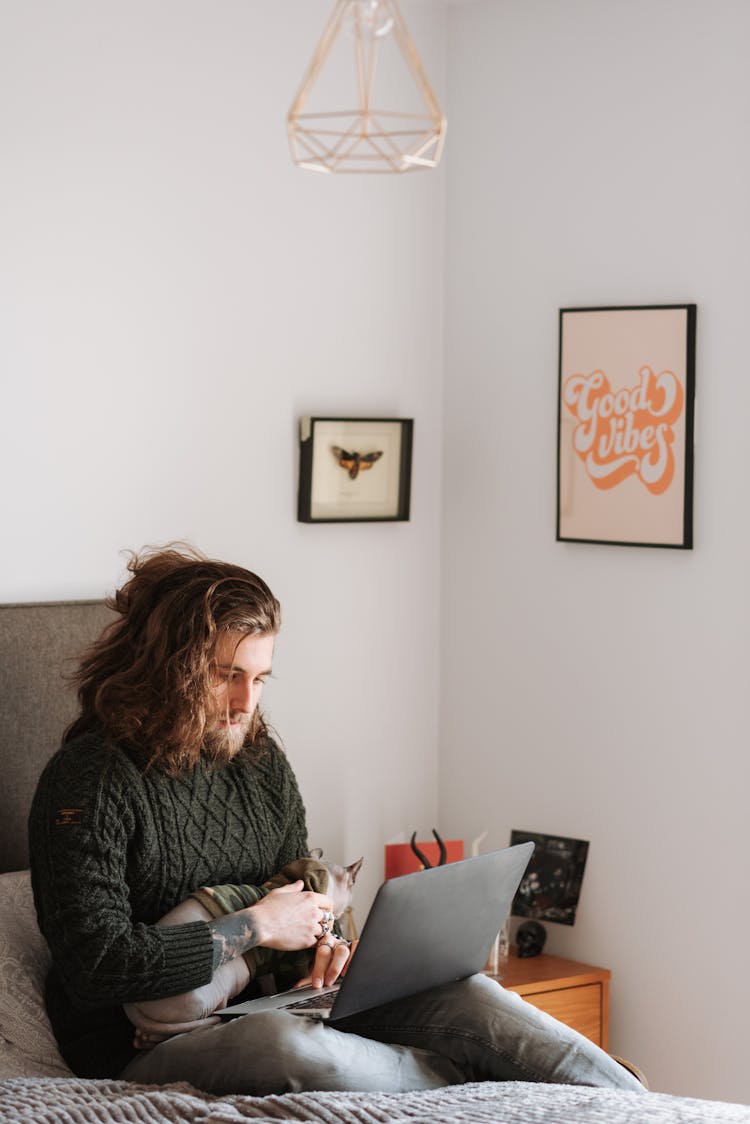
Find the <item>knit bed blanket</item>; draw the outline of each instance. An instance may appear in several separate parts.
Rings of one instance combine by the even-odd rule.
[[[4,1124],[186,1124],[232,1124],[251,1120],[263,1124],[414,1124],[638,1124],[750,1124],[750,1106],[685,1098],[655,1093],[641,1094],[585,1087],[520,1083],[475,1083],[424,1092],[397,1094],[323,1092],[261,1097],[241,1096],[216,1097],[201,1092],[189,1085],[147,1086],[120,1081],[45,1078],[0,1080],[0,1121]]]

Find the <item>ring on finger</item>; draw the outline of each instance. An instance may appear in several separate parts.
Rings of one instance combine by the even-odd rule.
[[[326,936],[329,931],[328,925],[321,921],[321,938]]]

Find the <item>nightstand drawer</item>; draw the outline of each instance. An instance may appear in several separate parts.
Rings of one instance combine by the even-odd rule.
[[[590,1039],[598,1045],[602,1046],[602,989],[599,983],[580,986],[570,987],[523,995],[526,1001],[546,1012]]]
[[[513,949],[499,979],[503,986],[518,993],[521,997],[589,1038],[604,1050],[608,1050],[609,1012],[609,992],[610,970],[546,954],[520,959]]]

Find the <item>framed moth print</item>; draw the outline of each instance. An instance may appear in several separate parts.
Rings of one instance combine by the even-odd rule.
[[[411,464],[414,420],[394,418],[348,418],[304,417],[300,423],[300,466],[298,504],[298,521],[307,522],[408,521],[410,512]]]
[[[680,305],[561,309],[559,355],[557,540],[692,549],[693,451],[696,305]]]

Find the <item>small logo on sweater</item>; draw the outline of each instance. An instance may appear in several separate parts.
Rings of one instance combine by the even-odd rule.
[[[63,808],[58,810],[55,821],[55,826],[76,826],[81,824],[81,819],[82,809],[78,808]]]

